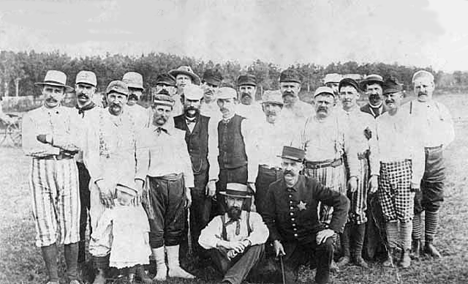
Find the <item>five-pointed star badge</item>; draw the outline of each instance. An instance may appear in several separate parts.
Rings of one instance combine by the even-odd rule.
[[[300,211],[305,210],[306,210],[306,207],[307,203],[305,203],[302,201],[300,201],[300,202],[297,206]]]

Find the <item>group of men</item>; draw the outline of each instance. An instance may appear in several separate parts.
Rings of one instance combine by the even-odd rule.
[[[314,92],[312,105],[300,100],[301,76],[295,69],[287,69],[281,73],[279,90],[265,91],[260,102],[255,101],[258,83],[254,75],[240,75],[234,88],[223,85],[223,76],[216,70],[206,70],[201,78],[185,65],[158,76],[150,109],[137,104],[144,90],[142,74],[127,72],[121,80],[111,81],[105,91],[107,107],[102,109],[93,102],[97,84],[96,75],[90,71],[79,71],[73,88],[66,85],[66,74],[55,70],[48,71],[43,82],[39,82],[45,105],[27,113],[23,119],[23,149],[32,159],[30,182],[36,230],[36,244],[41,250],[51,284],[59,283],[57,268],[57,245],[63,243],[68,277],[71,284],[79,283],[78,264],[85,261],[86,230],[90,219],[89,251],[97,270],[94,284],[106,283],[113,238],[112,224],[104,223],[103,214],[114,207],[116,187],[124,180],[133,179],[133,206],[143,205],[149,221],[149,245],[156,263],[155,281],[164,281],[169,277],[192,278],[196,277],[181,268],[179,262],[179,246],[186,241],[199,259],[210,258],[223,275],[222,283],[241,283],[269,251],[281,259],[283,280],[290,284],[297,280],[299,266],[308,262],[312,253],[317,266],[316,283],[328,283],[338,234],[341,240],[342,254],[337,264],[343,266],[351,262],[367,268],[362,252],[370,213],[367,209],[369,197],[377,193],[384,219],[388,256],[383,265],[392,266],[395,250],[401,249],[400,266],[410,267],[410,251],[418,258],[421,250],[435,257],[441,257],[433,243],[438,221],[438,212],[443,199],[444,171],[443,150],[454,138],[453,122],[446,107],[433,100],[434,78],[428,71],[417,71],[412,78],[417,99],[403,105],[403,88],[393,77],[385,80],[379,75],[369,75],[361,82],[331,74],[325,78],[325,84]],[[64,108],[60,103],[65,93],[74,90],[76,94],[76,108]],[[369,95],[369,103],[360,108],[357,101],[362,91]],[[421,214],[425,210],[425,245],[422,249]],[[148,281],[145,271],[139,268],[135,279]],[[188,227],[190,238],[185,240]]]

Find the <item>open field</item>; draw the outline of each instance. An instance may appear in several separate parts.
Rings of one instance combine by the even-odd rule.
[[[468,115],[466,111],[468,107],[468,96],[460,95],[448,95],[437,98],[451,110],[455,121],[457,138],[454,143],[450,145],[446,152],[448,175],[446,190],[446,200],[443,206],[441,216],[441,223],[435,244],[442,252],[443,258],[439,260],[426,259],[419,262],[413,262],[411,269],[384,269],[379,263],[372,263],[370,270],[365,270],[358,267],[350,266],[345,270],[333,276],[332,283],[336,284],[353,283],[434,283],[468,283],[468,216],[468,194],[467,190],[468,166]],[[0,193],[1,197],[0,216],[0,283],[45,283],[46,279],[40,251],[34,244],[34,225],[31,218],[29,194],[27,178],[30,159],[22,154],[21,150],[9,145],[2,145],[0,149],[1,172],[0,177]],[[211,269],[206,269],[200,273],[201,278],[194,281],[180,281],[170,280],[166,283],[215,283],[216,279]],[[310,283],[313,272],[306,271],[301,279]],[[60,274],[63,275],[63,263]]]

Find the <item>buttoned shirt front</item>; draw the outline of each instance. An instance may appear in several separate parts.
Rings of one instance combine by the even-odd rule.
[[[25,114],[22,123],[22,142],[24,154],[39,158],[54,155],[59,155],[62,150],[74,150],[77,148],[82,148],[84,142],[79,132],[79,122],[73,114],[71,109],[60,106],[53,108],[48,108],[43,106]],[[37,136],[41,134],[51,137],[52,143],[42,143],[37,140]]]
[[[226,239],[225,241],[241,241],[246,240],[250,241],[251,245],[257,245],[265,243],[269,236],[269,232],[260,215],[255,212],[242,211],[241,216],[239,220],[240,226],[239,234],[236,234],[236,221],[234,221],[229,218],[227,213],[225,213]],[[219,241],[223,240],[222,234],[223,232],[223,225],[221,216],[216,216],[201,232],[198,242],[203,248],[208,249],[216,248]],[[249,218],[249,222],[251,231],[249,235],[247,221]],[[248,213],[251,217],[246,217]]]
[[[83,134],[87,133],[91,129],[96,127],[96,123],[100,120],[101,114],[102,116],[101,112],[105,111],[107,111],[97,106],[95,106],[92,108],[81,112],[77,109],[74,109],[73,113],[79,123],[79,133]],[[83,156],[83,151],[85,150],[86,144],[85,144],[83,148],[75,157],[76,162],[84,163]]]
[[[313,178],[307,177],[301,175],[296,183],[292,188],[288,188],[283,178],[271,184],[267,193],[266,204],[263,216],[265,222],[270,232],[270,240],[301,241],[309,241],[314,238],[316,233],[325,228],[318,220],[318,210],[319,202],[334,208],[332,219],[330,223],[329,228],[337,232],[342,232],[347,218],[347,214],[349,206],[349,202],[347,198],[338,192],[330,190],[319,183]]]
[[[398,162],[407,159],[412,159],[412,182],[419,184],[424,172],[424,148],[422,139],[422,134],[419,127],[411,119],[410,114],[403,109],[399,109],[395,115],[390,115],[388,111],[377,118],[377,125],[378,145],[380,152],[380,161],[384,163]]]
[[[194,179],[191,162],[187,147],[185,140],[185,131],[173,127],[165,124],[162,128],[152,125],[150,127],[143,130],[137,142],[137,168],[136,179],[146,180],[146,176],[159,177],[174,174],[183,174],[186,187],[194,187]]]

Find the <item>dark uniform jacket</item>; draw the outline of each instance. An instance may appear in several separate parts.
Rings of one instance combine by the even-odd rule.
[[[317,232],[326,228],[319,222],[318,215],[318,211],[319,201],[334,208],[332,219],[329,228],[337,232],[342,232],[347,219],[347,214],[349,206],[348,198],[338,192],[331,190],[323,186],[313,178],[307,177],[301,175],[298,181],[294,187],[288,189],[285,183],[284,179],[278,180],[270,185],[267,195],[263,218],[270,232],[270,238],[272,241],[277,240],[291,242],[299,241],[305,243],[315,241],[315,237]]]

